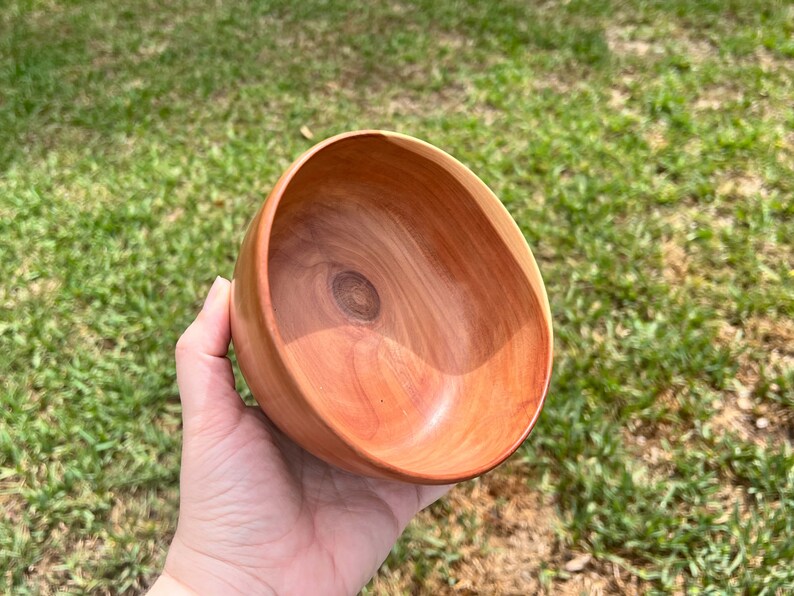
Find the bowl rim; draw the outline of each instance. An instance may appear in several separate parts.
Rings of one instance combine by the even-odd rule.
[[[364,129],[341,133],[319,142],[299,156],[282,174],[265,200],[254,236],[254,257],[256,264],[256,285],[259,310],[264,315],[266,332],[279,360],[279,369],[286,374],[291,385],[299,392],[304,403],[323,426],[357,456],[374,468],[387,472],[389,476],[410,482],[439,484],[454,483],[477,477],[499,465],[516,451],[532,431],[544,406],[550,383],[553,363],[553,328],[547,293],[534,256],[520,229],[501,201],[475,173],[451,155],[429,143],[406,134],[376,129]],[[530,273],[537,277],[539,284],[530,284],[536,301],[544,316],[541,324],[545,326],[547,341],[544,352],[546,358],[543,384],[537,406],[528,424],[516,441],[499,451],[498,455],[486,462],[445,474],[428,474],[395,465],[361,448],[356,440],[340,425],[331,423],[319,413],[305,387],[292,371],[285,358],[285,345],[276,320],[270,292],[269,262],[270,236],[279,205],[290,183],[300,168],[317,154],[340,141],[366,137],[382,137],[429,159],[428,154],[433,156],[438,164],[454,176],[459,173],[470,179],[467,181],[481,187],[484,195],[496,208],[499,217],[522,239],[529,256]]]

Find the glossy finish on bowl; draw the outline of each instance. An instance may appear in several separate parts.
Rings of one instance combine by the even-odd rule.
[[[300,157],[282,176],[249,227],[238,258],[232,288],[232,335],[241,371],[266,415],[284,432],[311,453],[343,469],[368,475],[423,483],[447,483],[478,476],[506,459],[528,435],[538,416],[548,388],[552,359],[551,315],[542,279],[524,238],[506,210],[480,179],[448,154],[420,140],[390,132],[358,131],[325,140]]]

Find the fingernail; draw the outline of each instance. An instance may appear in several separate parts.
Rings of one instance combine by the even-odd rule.
[[[206,309],[212,306],[212,305],[219,295],[219,291],[221,287],[221,277],[217,276],[214,281],[205,299],[204,304],[202,310]]]

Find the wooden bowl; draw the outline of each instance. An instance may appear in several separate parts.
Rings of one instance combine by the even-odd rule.
[[[333,465],[359,474],[428,484],[453,482],[478,476],[504,461],[526,438],[539,415],[549,384],[552,360],[552,332],[549,305],[539,271],[522,234],[498,199],[472,172],[448,154],[420,140],[391,132],[357,131],[330,138],[307,151],[282,176],[249,227],[237,261],[232,288],[232,335],[240,368],[258,403],[274,424],[305,449]]]

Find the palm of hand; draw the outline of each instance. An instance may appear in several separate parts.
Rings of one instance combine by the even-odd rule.
[[[246,407],[235,390],[230,362],[224,357],[228,342],[228,309],[207,307],[183,337],[176,359],[183,405],[184,433],[179,526],[166,563],[166,571],[193,589],[214,593],[260,593],[270,591],[281,594],[349,594],[357,592],[373,575],[414,513],[441,496],[449,487],[423,486],[365,478],[333,468],[302,450],[273,427],[258,407]],[[190,332],[198,323],[206,326],[202,331],[208,349],[196,349]],[[207,337],[207,326],[214,322],[217,337]]]
[[[192,453],[183,462],[183,475],[194,475],[194,490],[183,498],[178,539],[199,557],[212,559],[212,566],[244,568],[245,573],[236,578],[233,588],[254,593],[269,585],[276,593],[295,594],[313,593],[322,585],[324,593],[354,594],[374,573],[413,514],[438,496],[444,489],[373,480],[339,471],[314,458],[271,429],[259,409],[246,408],[232,431],[211,444]]]

